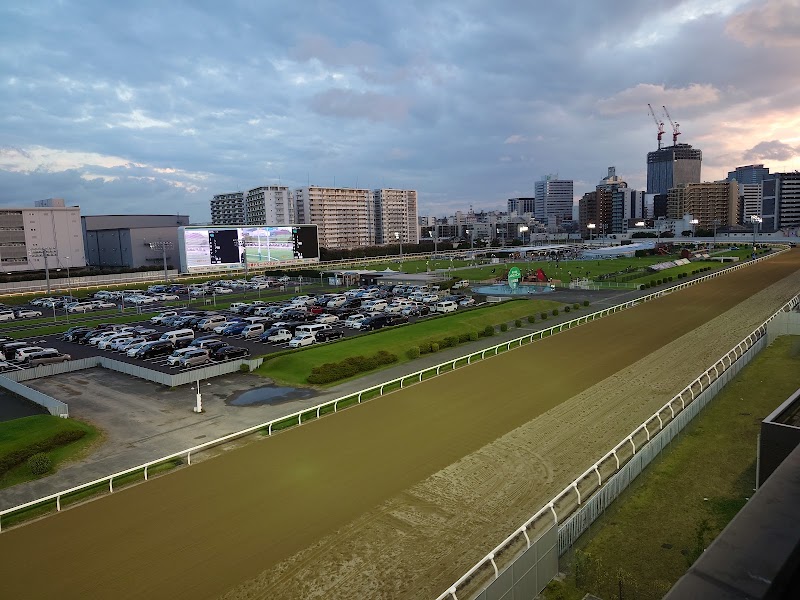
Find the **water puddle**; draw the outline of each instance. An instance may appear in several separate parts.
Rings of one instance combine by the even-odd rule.
[[[313,397],[317,393],[313,390],[305,388],[300,388],[273,386],[266,386],[246,391],[226,401],[226,405],[237,406],[274,405],[294,400]]]

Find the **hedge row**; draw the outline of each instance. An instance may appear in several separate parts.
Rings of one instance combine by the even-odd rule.
[[[382,350],[371,356],[365,356],[361,355],[348,358],[336,363],[326,363],[312,369],[311,373],[307,379],[307,383],[318,384],[322,384],[331,382],[350,377],[362,372],[370,371],[380,366],[395,363],[398,359],[397,355]]]
[[[86,432],[82,430],[70,430],[59,432],[50,438],[29,445],[21,449],[9,453],[4,456],[0,457],[0,477],[10,470],[19,465],[24,463],[31,457],[40,453],[45,453],[78,440],[85,436]]]

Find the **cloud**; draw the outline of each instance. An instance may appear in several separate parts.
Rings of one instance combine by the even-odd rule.
[[[800,47],[800,3],[796,0],[767,0],[758,2],[750,9],[732,16],[728,22],[725,33],[748,46],[762,45],[767,47],[788,48]]]
[[[744,153],[745,160],[771,160],[784,162],[800,155],[800,147],[793,147],[778,140],[772,140],[770,141],[764,141],[757,144]]]
[[[504,144],[517,144],[527,142],[528,138],[522,135],[518,134],[514,134],[505,139]]]
[[[410,104],[405,98],[393,97],[370,91],[361,92],[347,89],[333,88],[315,95],[310,102],[312,110],[321,115],[357,119],[365,119],[376,122],[387,121],[397,122],[405,119],[408,115]]]
[[[597,103],[598,111],[604,115],[616,115],[643,111],[643,107],[650,103],[657,107],[664,105],[671,109],[673,107],[677,109],[718,102],[720,97],[720,91],[710,84],[701,84],[693,83],[683,88],[668,88],[663,85],[640,83],[633,87],[624,90],[610,97],[601,99]]]
[[[346,43],[339,47],[328,37],[318,34],[301,34],[297,43],[288,53],[294,60],[301,61],[316,60],[323,64],[335,67],[356,66],[367,67],[377,63],[381,52],[379,47],[359,40]]]

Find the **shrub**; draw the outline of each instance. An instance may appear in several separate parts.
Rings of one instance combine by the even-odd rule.
[[[488,325],[483,329],[483,334],[485,337],[489,337],[495,335],[495,330],[494,326],[490,325]]]
[[[546,312],[542,312],[540,315],[540,316],[542,320],[546,320],[548,317],[547,313]]]
[[[431,353],[434,353],[439,351],[439,344],[435,342],[432,342],[430,345],[430,349]]]
[[[508,326],[506,323],[502,323],[500,326],[500,330],[501,332],[505,332],[508,330]]]
[[[448,342],[449,347],[454,347],[458,345],[459,343],[459,338],[456,336],[448,336],[444,341]]]
[[[245,364],[240,365],[239,371],[245,373],[251,372],[250,371],[250,367],[248,364],[244,363]]]
[[[347,358],[337,363],[327,363],[313,368],[311,374],[306,380],[310,383],[321,384],[347,378],[355,375],[361,372],[369,371],[386,364],[390,364],[396,362],[399,357],[384,350],[382,350],[371,356],[365,356],[361,355]]]
[[[578,303],[574,303],[573,305],[573,309],[577,310],[580,309],[580,304]]]
[[[479,338],[479,332],[470,332],[469,335],[469,340],[472,341],[477,341]]]
[[[406,352],[407,357],[412,360],[417,359],[420,355],[420,349],[418,346],[414,346],[416,347],[409,348]]]
[[[458,340],[459,343],[465,343],[469,341],[470,341],[470,333],[463,333],[459,335]]]
[[[660,285],[664,282],[663,281],[662,279],[658,279],[657,281],[656,279],[656,285]]]
[[[640,290],[645,290],[648,286],[645,284],[641,284],[639,287]]]
[[[30,472],[34,475],[43,475],[48,473],[52,468],[52,462],[49,456],[44,453],[36,453],[27,460],[27,465]]]
[[[425,354],[429,353],[430,349],[430,345],[427,343],[425,343],[419,346],[420,354],[424,355]]]
[[[11,469],[26,462],[29,458],[38,453],[43,453],[68,444],[78,440],[85,436],[86,432],[82,430],[68,430],[59,432],[50,438],[27,446],[19,450],[11,452],[0,457],[0,476]]]
[[[529,315],[527,318],[528,323],[535,323],[536,319],[537,318],[533,315]]]
[[[515,321],[515,327],[519,328],[522,327],[522,320],[518,319],[516,320]]]
[[[571,307],[567,305],[567,306],[564,307],[564,311],[565,313],[569,313],[571,311]]]
[[[591,304],[590,303],[588,300],[584,300],[583,303],[584,306],[587,307]]]
[[[556,308],[555,307],[552,311],[552,315],[555,316],[557,316],[559,314],[559,310]]]
[[[655,287],[657,284],[656,280],[651,280],[650,282],[650,286],[653,287]]]

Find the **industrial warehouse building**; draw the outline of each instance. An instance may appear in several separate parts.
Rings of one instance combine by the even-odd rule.
[[[164,251],[161,246],[166,246],[166,257],[167,263],[176,267],[179,263],[178,250],[178,227],[189,225],[189,217],[185,215],[97,215],[81,217],[82,226],[87,265],[104,268],[138,268],[147,266],[159,269],[162,264]]]

